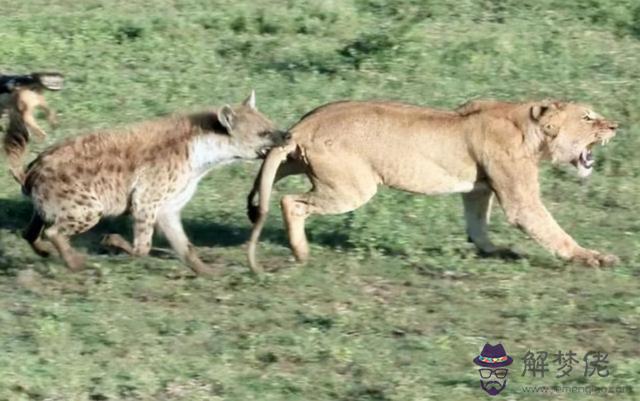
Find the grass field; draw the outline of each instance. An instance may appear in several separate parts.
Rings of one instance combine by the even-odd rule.
[[[543,191],[546,205],[563,227],[585,246],[619,254],[623,263],[612,269],[591,269],[560,262],[508,224],[496,207],[491,232],[496,243],[511,245],[526,257],[516,261],[478,258],[465,236],[459,196],[429,198],[384,190],[367,206],[347,215],[313,218],[308,225],[313,260],[303,268],[292,263],[275,200],[259,253],[264,265],[274,271],[259,281],[248,273],[243,245],[251,228],[244,214],[244,200],[259,164],[246,162],[211,172],[184,213],[185,227],[206,261],[228,272],[214,280],[196,278],[169,254],[137,259],[102,254],[97,240],[106,232],[130,233],[127,218],[108,221],[75,241],[91,258],[87,271],[71,275],[58,260],[43,260],[34,255],[19,235],[32,210],[4,168],[0,172],[0,400],[338,400],[342,401],[473,400],[484,398],[472,360],[485,342],[502,342],[514,359],[507,388],[499,397],[509,400],[640,399],[640,222],[637,209],[640,184],[640,4],[635,0],[539,1],[499,0],[327,0],[323,1],[95,0],[0,0],[0,70],[19,72],[53,69],[66,73],[66,89],[47,97],[60,114],[60,125],[44,143],[33,146],[34,153],[64,137],[172,112],[240,101],[255,87],[259,108],[285,127],[314,107],[330,100],[383,98],[451,108],[471,98],[525,99],[550,97],[583,101],[622,124],[617,139],[597,152],[596,174],[583,183],[569,170],[544,168]],[[609,353],[610,376],[583,378],[581,364],[570,377],[555,379],[555,364],[544,378],[523,376],[522,358],[528,350],[554,352],[601,350]],[[527,394],[523,385],[632,386],[632,393],[609,395],[577,393]],[[306,190],[307,182],[294,177],[278,185],[278,193]]]

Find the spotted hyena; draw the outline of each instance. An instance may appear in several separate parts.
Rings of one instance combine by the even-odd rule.
[[[84,264],[84,256],[74,250],[69,241],[70,237],[88,230],[106,216],[114,216],[129,212],[134,220],[134,238],[132,244],[117,234],[106,235],[103,244],[119,248],[132,255],[146,255],[150,250],[154,225],[161,231],[181,259],[198,274],[212,273],[212,269],[206,266],[198,257],[183,230],[180,215],[182,209],[192,197],[199,181],[213,166],[241,159],[253,159],[263,157],[269,148],[281,144],[288,139],[288,134],[276,129],[273,123],[256,109],[254,92],[240,105],[233,107],[227,105],[217,110],[182,116],[174,116],[142,123],[117,132],[100,132],[67,140],[44,151],[27,167],[23,192],[33,200],[34,212],[31,222],[23,234],[37,254],[48,256],[52,243],[71,270],[80,270]]]

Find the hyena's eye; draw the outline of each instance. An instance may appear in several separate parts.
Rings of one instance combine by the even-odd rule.
[[[265,137],[271,134],[271,132],[269,131],[262,131],[258,133],[258,136],[261,137]]]

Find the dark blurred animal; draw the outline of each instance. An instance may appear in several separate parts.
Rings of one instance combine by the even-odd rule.
[[[49,107],[43,95],[43,90],[59,91],[63,86],[64,78],[62,74],[55,72],[42,72],[23,75],[0,75],[0,116],[7,112],[9,120],[3,139],[3,147],[8,160],[10,170],[13,176],[18,182],[22,183],[24,178],[23,160],[26,149],[26,145],[29,141],[31,134],[35,135],[39,141],[45,140],[47,134],[37,123],[34,117],[35,110],[39,107],[44,111],[48,121],[52,126],[56,125],[56,115]]]

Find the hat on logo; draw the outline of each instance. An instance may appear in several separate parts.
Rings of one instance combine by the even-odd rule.
[[[512,364],[513,360],[510,356],[507,355],[505,350],[502,344],[498,344],[494,346],[486,343],[483,348],[480,355],[476,357],[473,361],[476,365],[484,367],[494,368],[508,366]]]

